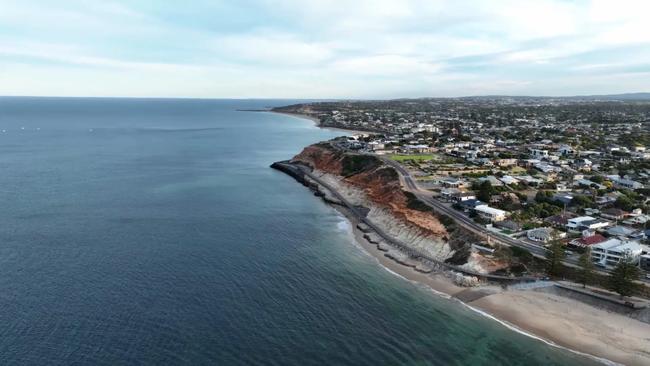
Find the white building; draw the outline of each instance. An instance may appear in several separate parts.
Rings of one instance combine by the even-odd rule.
[[[504,175],[504,176],[500,178],[500,181],[507,185],[510,185],[517,184],[520,182],[515,178],[513,177],[508,175]]]
[[[522,181],[530,185],[537,185],[542,183],[543,182],[541,179],[535,178],[529,175],[524,175],[526,176],[519,176],[516,178],[520,181]]]
[[[590,216],[582,216],[569,219],[566,226],[569,230],[579,231],[586,230],[594,230],[609,226],[610,223],[604,220],[600,220]]]
[[[562,145],[558,150],[558,152],[562,155],[570,155],[575,153],[575,150],[571,147],[567,145]]]
[[[552,240],[561,238],[566,237],[566,233],[558,231],[551,228],[544,227],[540,228],[532,229],[527,231],[527,238],[533,241],[545,243]]]
[[[633,263],[638,263],[640,255],[642,254],[642,247],[637,241],[625,241],[618,239],[610,239],[608,240],[591,246],[591,250],[592,260],[597,263],[604,266],[611,267],[616,266],[622,258],[627,257],[631,259]]]
[[[493,222],[500,221],[504,221],[507,216],[507,212],[502,210],[490,207],[487,205],[480,205],[475,207],[475,210],[480,217],[484,219],[489,220]]]
[[[549,156],[549,154],[548,150],[535,149],[531,149],[531,155],[535,158],[545,158]]]

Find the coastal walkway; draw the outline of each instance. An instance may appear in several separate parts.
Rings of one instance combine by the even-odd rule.
[[[534,277],[517,277],[494,275],[482,273],[455,266],[430,256],[389,235],[383,230],[366,217],[365,213],[361,212],[358,207],[354,205],[344,197],[333,187],[312,173],[309,167],[284,161],[275,163],[271,166],[282,171],[305,183],[306,183],[305,177],[307,177],[321,187],[325,188],[361,222],[370,228],[387,243],[405,253],[412,258],[421,260],[437,267],[461,273],[483,279],[502,283],[523,282],[533,282],[538,280]]]

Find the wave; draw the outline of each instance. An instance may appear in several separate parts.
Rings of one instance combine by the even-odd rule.
[[[596,361],[609,366],[624,366],[624,365],[613,361],[569,348],[559,345],[553,342],[526,331],[506,321],[500,319],[480,309],[474,307],[457,299],[455,300],[472,311],[480,315],[490,319],[498,323],[515,332],[544,343],[553,347],[567,351]]]
[[[348,219],[343,217],[343,219],[336,224],[338,230],[339,230],[343,232],[347,232],[351,231],[351,225]]]
[[[353,244],[359,247],[363,253],[374,259],[379,266],[391,274],[419,287],[429,291],[439,298],[454,301],[461,304],[476,313],[494,321],[517,333],[544,343],[552,347],[564,350],[590,359],[605,365],[612,366],[624,366],[624,365],[613,361],[559,345],[553,342],[526,331],[506,321],[500,319],[480,309],[474,307],[446,293],[434,289],[430,286],[417,280],[412,280],[392,270],[380,262],[378,258],[367,251],[358,241],[353,234],[353,229],[351,223],[348,218],[337,210],[335,210],[341,220],[337,224],[337,228],[352,234],[352,240]]]

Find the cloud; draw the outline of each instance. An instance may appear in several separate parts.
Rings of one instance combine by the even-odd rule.
[[[285,66],[289,66],[320,63],[332,57],[333,52],[326,43],[309,42],[291,34],[268,32],[260,32],[244,34],[232,34],[214,37],[213,43],[215,50],[224,58],[229,60]]]
[[[513,0],[480,1],[406,0],[246,0],[238,2],[198,0],[182,6],[161,2],[62,0],[58,2],[0,0],[2,35],[0,39],[0,94],[44,94],[117,95],[233,97],[400,97],[433,95],[500,94],[559,94],[569,92],[592,94],[597,90],[634,91],[650,86],[647,70],[650,63],[650,23],[645,18],[650,11],[650,3],[642,0],[622,0],[615,2],[600,0],[538,0],[532,3]],[[65,90],[55,88],[65,75]],[[94,80],[101,81],[103,88],[87,85]]]

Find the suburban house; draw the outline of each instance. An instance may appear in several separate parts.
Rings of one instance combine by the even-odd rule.
[[[496,159],[494,160],[494,164],[501,167],[513,166],[517,164],[517,159],[508,158],[504,158],[502,159]]]
[[[609,240],[593,245],[591,250],[592,260],[600,265],[609,267],[616,266],[622,258],[627,257],[634,263],[638,263],[640,255],[642,254],[642,246],[637,241],[625,241],[618,239],[609,239]]]
[[[615,220],[621,220],[625,218],[628,214],[628,213],[620,209],[616,208],[609,208],[602,211],[600,216],[604,218]]]
[[[563,228],[567,226],[568,222],[568,220],[575,216],[567,212],[567,214],[563,214],[555,215],[547,217],[544,221],[554,227]]]
[[[535,149],[531,149],[531,155],[535,158],[539,159],[540,158],[545,158],[549,156],[549,154],[548,150]]]
[[[609,226],[610,223],[606,221],[597,219],[590,216],[581,216],[569,219],[568,220],[566,226],[569,230],[577,231],[588,230],[594,230],[602,228]]]
[[[451,195],[451,197],[453,201],[460,202],[472,199],[476,199],[476,195],[472,192],[459,192]]]
[[[504,175],[504,176],[500,178],[500,181],[507,185],[512,185],[520,183],[518,182],[520,181],[513,177],[508,175]]]
[[[645,187],[642,183],[628,179],[615,179],[614,182],[615,187],[622,188],[635,189],[639,189]]]
[[[566,233],[558,231],[552,228],[541,227],[543,228],[538,228],[532,229],[527,231],[527,236],[530,240],[538,242],[546,243],[552,240],[561,238],[566,237]]]
[[[592,232],[586,231],[581,238],[572,240],[569,245],[576,247],[582,248],[589,247],[596,244],[607,241],[607,238],[600,234],[595,234]]]
[[[441,184],[446,187],[455,188],[459,188],[464,186],[467,184],[464,180],[456,178],[449,177],[441,180]]]
[[[637,230],[632,228],[618,225],[614,226],[607,229],[607,235],[611,237],[628,237],[637,231]]]
[[[444,188],[440,190],[440,195],[441,199],[448,201],[454,200],[454,197],[458,194],[463,192],[459,189],[455,188]]]
[[[486,205],[485,203],[479,200],[475,199],[467,199],[469,200],[460,201],[459,204],[462,208],[464,210],[474,210],[479,206]]]
[[[490,207],[487,205],[480,205],[473,208],[476,212],[481,218],[492,221],[501,221],[506,220],[507,212],[502,210]]]
[[[529,185],[535,186],[542,183],[542,180],[537,178],[535,178],[529,175],[525,175],[523,176],[519,176],[516,178],[520,181],[522,181]]]

